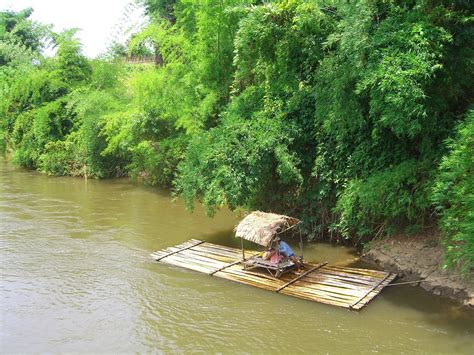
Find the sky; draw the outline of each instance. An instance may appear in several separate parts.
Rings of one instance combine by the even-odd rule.
[[[9,10],[18,11],[31,6],[34,10],[31,19],[46,24],[52,24],[54,31],[58,32],[64,29],[73,28],[81,29],[77,34],[83,45],[83,51],[85,55],[92,58],[106,51],[108,45],[114,40],[123,41],[129,31],[140,27],[146,20],[141,7],[133,6],[136,2],[132,0],[0,0],[0,10]]]

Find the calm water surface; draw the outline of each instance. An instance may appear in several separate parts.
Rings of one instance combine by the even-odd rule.
[[[199,205],[193,214],[187,213],[180,201],[170,202],[168,193],[133,185],[128,180],[86,181],[80,179],[47,177],[37,173],[14,168],[4,160],[0,159],[0,200],[1,304],[0,349],[3,353],[20,352],[146,352],[157,351],[171,353],[293,353],[298,352],[364,354],[373,352],[388,353],[474,353],[474,315],[452,303],[430,295],[417,288],[406,286],[388,288],[363,311],[356,312],[284,296],[177,268],[150,262],[149,255],[152,251],[182,242],[192,237],[228,245],[240,245],[232,237],[232,228],[237,222],[237,217],[228,212],[222,212],[212,219],[206,218]],[[305,256],[309,261],[324,260],[345,265],[355,258],[355,252],[349,248],[313,244],[307,247]]]

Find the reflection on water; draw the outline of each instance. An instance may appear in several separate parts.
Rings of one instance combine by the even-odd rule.
[[[187,213],[180,201],[171,203],[167,192],[132,185],[126,180],[102,181],[46,177],[34,172],[16,169],[0,159],[0,191],[1,313],[0,344],[3,352],[40,352],[44,351],[119,352],[164,350],[170,352],[246,352],[257,353],[280,352],[353,353],[381,352],[386,353],[472,353],[474,349],[474,316],[453,303],[432,296],[417,288],[407,286],[387,288],[375,301],[359,313],[271,293],[190,271],[150,262],[149,255],[152,251],[182,242],[192,237],[233,246],[240,244],[231,234],[238,217],[223,211],[212,219],[207,219],[199,205],[193,215]],[[351,248],[309,243],[304,250],[307,260],[324,260],[333,263],[350,263],[356,255]]]

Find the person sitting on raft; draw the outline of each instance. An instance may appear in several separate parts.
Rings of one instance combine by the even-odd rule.
[[[299,262],[290,246],[284,241],[282,241],[279,237],[275,237],[274,242],[275,250],[271,250],[265,253],[263,258],[268,259],[273,263],[279,263],[281,260],[283,255],[291,260],[296,266],[299,273],[301,270]]]

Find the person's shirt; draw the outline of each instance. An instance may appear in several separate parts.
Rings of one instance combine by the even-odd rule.
[[[279,252],[284,254],[288,257],[290,257],[295,254],[294,253],[290,246],[285,242],[284,241],[280,241],[279,246]]]

